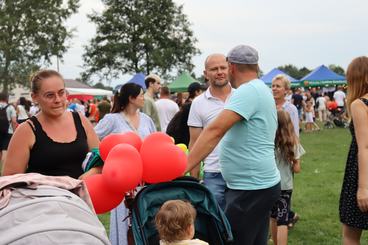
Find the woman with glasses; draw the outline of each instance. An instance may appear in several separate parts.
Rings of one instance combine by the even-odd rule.
[[[20,125],[15,131],[9,144],[8,153],[3,169],[3,175],[8,175],[20,173],[33,172],[53,176],[62,176],[66,175],[75,178],[81,178],[101,171],[101,167],[93,168],[84,174],[81,165],[87,154],[92,148],[98,147],[99,140],[93,128],[88,119],[76,112],[70,112],[66,110],[67,98],[64,81],[62,77],[58,72],[51,70],[40,70],[31,79],[32,100],[38,104],[40,109],[39,113]]]

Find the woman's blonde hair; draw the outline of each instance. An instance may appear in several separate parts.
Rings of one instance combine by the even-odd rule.
[[[291,163],[295,160],[295,147],[298,143],[298,138],[295,133],[294,127],[289,114],[288,112],[281,110],[280,109],[277,113],[278,121],[278,127],[276,133],[275,141],[275,145],[276,151],[279,155],[281,157],[288,162]]]
[[[282,82],[285,89],[288,90],[291,88],[291,83],[289,79],[283,74],[279,74],[277,75],[272,79],[272,83],[277,80],[281,81]]]
[[[362,56],[354,59],[352,61],[349,65],[347,70],[346,77],[348,85],[347,102],[347,108],[350,113],[351,109],[351,105],[353,101],[363,96],[368,93],[368,57],[366,56]]]
[[[164,203],[161,207],[156,215],[155,220],[156,227],[158,231],[161,240],[168,242],[180,241],[186,239],[187,235],[188,229],[194,223],[196,216],[196,211],[192,205],[189,202],[181,200],[169,200]]]

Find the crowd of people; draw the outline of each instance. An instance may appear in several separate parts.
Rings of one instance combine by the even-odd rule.
[[[33,172],[54,176],[65,175],[80,179],[101,172],[101,165],[84,172],[80,167],[88,152],[97,148],[100,140],[113,133],[136,132],[142,139],[156,131],[165,132],[174,138],[176,143],[183,143],[189,147],[187,172],[199,179],[200,167],[203,163],[203,183],[212,193],[231,224],[235,244],[268,244],[270,227],[273,244],[287,244],[289,227],[295,224],[299,217],[291,208],[294,174],[301,171],[300,159],[305,152],[299,139],[300,130],[308,132],[319,129],[316,118],[323,124],[327,123],[331,114],[341,111],[340,117],[350,116],[352,120],[350,127],[353,139],[348,158],[340,203],[340,218],[343,225],[343,239],[345,244],[358,244],[362,230],[368,228],[368,169],[366,165],[368,157],[368,131],[366,127],[368,120],[368,57],[360,57],[353,60],[347,71],[347,97],[341,85],[334,91],[324,88],[298,89],[292,90],[287,76],[279,75],[274,78],[270,88],[259,79],[258,52],[252,46],[238,45],[227,54],[210,54],[203,63],[206,86],[196,83],[189,84],[188,93],[172,95],[169,88],[162,85],[161,77],[151,73],[145,78],[146,92],[141,86],[134,83],[127,83],[110,99],[82,101],[75,98],[68,101],[63,77],[54,70],[41,70],[31,77],[33,105],[22,96],[16,105],[9,104],[7,94],[0,93],[0,109],[3,114],[0,123],[5,125],[1,130],[2,175]],[[194,238],[195,208],[187,202],[173,200],[163,204],[156,217],[156,226],[163,244],[207,244]],[[128,244],[129,221],[125,219],[130,212],[124,202],[110,212],[110,240],[113,245]]]
[[[288,95],[285,99],[294,104],[297,109],[300,122],[301,130],[303,129],[307,132],[318,130],[321,130],[320,126],[315,122],[317,121],[321,122],[323,128],[327,128],[332,127],[334,123],[339,127],[346,126],[342,122],[346,122],[348,117],[346,107],[346,89],[342,86],[337,86],[336,90],[334,88],[316,88],[306,89],[298,88],[294,90],[288,90],[290,91]],[[336,121],[332,122],[335,117],[341,121],[341,126]]]

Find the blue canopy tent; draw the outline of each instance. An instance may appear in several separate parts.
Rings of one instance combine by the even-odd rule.
[[[260,79],[266,83],[267,85],[271,85],[272,81],[272,79],[276,76],[280,74],[284,75],[288,78],[291,83],[291,87],[298,87],[299,85],[299,81],[298,81],[294,78],[290,76],[284,72],[276,68],[274,68],[269,72],[261,77]]]
[[[321,65],[305,76],[301,79],[300,80],[300,86],[307,87],[312,87],[323,86],[327,87],[339,85],[345,85],[346,81],[345,77],[338,74],[332,71],[327,67],[323,65]]]
[[[146,90],[145,79],[145,75],[142,73],[138,73],[134,75],[131,79],[126,82],[127,83],[134,83],[139,85],[144,89],[142,90]],[[121,85],[117,85],[114,89],[114,92],[119,91],[120,89],[123,85],[122,83]]]

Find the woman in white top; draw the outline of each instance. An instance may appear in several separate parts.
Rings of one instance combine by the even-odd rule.
[[[30,106],[28,102],[25,98],[26,97],[20,97],[19,100],[16,110],[17,114],[17,123],[19,124],[25,121],[29,118],[29,114],[28,114],[30,107]]]

